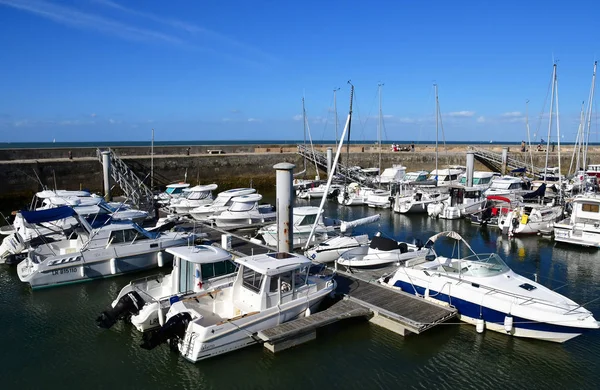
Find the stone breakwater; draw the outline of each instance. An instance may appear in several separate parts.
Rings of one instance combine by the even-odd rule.
[[[272,166],[280,162],[296,163],[296,172],[303,170],[303,160],[296,152],[296,145],[221,145],[199,146],[162,146],[154,148],[154,183],[160,187],[172,182],[184,180],[187,174],[187,181],[193,184],[216,182],[222,189],[251,185],[260,189],[272,189],[275,182],[275,173]],[[27,198],[44,186],[51,188],[74,189],[85,188],[95,192],[102,192],[102,167],[96,156],[96,148],[79,148],[15,149],[0,149],[0,199]],[[382,145],[382,169],[399,163],[411,170],[432,170],[435,166],[435,147],[431,145],[415,145],[415,152],[391,152],[389,145]],[[150,173],[151,159],[149,147],[118,147],[113,149],[142,179]],[[377,166],[379,159],[379,150],[376,144],[351,145],[350,150],[349,164],[365,167]],[[446,165],[465,165],[467,145],[452,145],[445,148],[440,146],[438,165],[441,169]],[[510,145],[510,156],[525,161],[529,161],[529,153],[520,153],[518,146]],[[571,159],[572,148],[563,148],[563,173],[567,172]],[[545,152],[534,151],[534,165],[543,166],[545,162]],[[590,151],[590,162],[600,162],[600,150]],[[551,153],[549,165],[554,166],[558,164],[557,152]],[[503,145],[491,145],[484,148],[497,152],[502,152]],[[314,165],[308,164],[307,177],[315,177]],[[332,145],[315,145],[317,150],[324,151]],[[346,151],[344,147],[341,161],[347,162]],[[476,170],[487,170],[481,164],[476,163]]]

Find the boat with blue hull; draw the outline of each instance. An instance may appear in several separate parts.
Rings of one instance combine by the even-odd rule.
[[[425,257],[407,261],[392,275],[382,278],[381,282],[389,286],[401,289],[406,292],[456,308],[462,321],[476,325],[478,333],[487,329],[519,337],[532,338],[556,342],[565,342],[587,331],[600,328],[592,313],[577,303],[540,284],[513,272],[497,254],[476,254],[457,232],[442,232],[430,238],[426,245],[430,252]],[[457,244],[463,244],[473,254],[468,256],[444,257],[437,254],[433,247],[435,242],[442,237],[455,240]]]

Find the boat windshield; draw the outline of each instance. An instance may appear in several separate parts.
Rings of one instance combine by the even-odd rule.
[[[493,254],[475,254],[461,259],[461,274],[464,275],[478,277],[486,277],[495,276],[509,271],[510,269],[502,259],[496,254],[492,253]]]
[[[234,203],[230,206],[229,211],[233,211],[240,212],[252,210],[254,207],[256,202],[232,202]]]
[[[178,187],[168,187],[165,192],[170,195],[172,195],[182,193],[183,189],[184,188]]]

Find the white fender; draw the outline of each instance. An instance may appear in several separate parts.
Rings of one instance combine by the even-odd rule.
[[[309,306],[305,311],[305,317],[309,317],[311,315],[311,311]]]
[[[159,300],[158,302],[158,310],[157,308],[158,314],[157,312],[158,316],[159,325],[162,327],[164,325],[165,321],[165,317],[163,312],[161,309],[161,305]]]
[[[477,333],[483,333],[485,329],[485,322],[483,318],[480,318],[476,320],[476,329]]]
[[[110,261],[110,271],[112,275],[115,275],[116,273],[116,258],[111,258]]]
[[[513,329],[513,318],[510,314],[506,316],[504,320],[504,328],[507,333],[511,333]]]
[[[157,260],[159,268],[164,266],[164,258],[162,250],[157,253]]]

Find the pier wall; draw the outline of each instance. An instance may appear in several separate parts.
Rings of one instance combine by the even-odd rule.
[[[275,182],[275,173],[272,166],[280,162],[296,163],[296,172],[303,170],[303,159],[295,153],[296,145],[259,145],[224,146],[224,154],[208,154],[207,150],[219,150],[220,146],[191,146],[190,155],[186,155],[188,146],[155,147],[154,166],[156,186],[163,186],[171,182],[183,181],[187,170],[187,179],[191,184],[216,182],[223,189],[251,185],[260,189],[272,189]],[[50,188],[73,189],[85,188],[95,192],[102,192],[102,167],[96,156],[96,148],[74,148],[70,149],[0,149],[0,199],[24,198],[29,197],[41,188],[39,181]],[[417,147],[416,152],[390,152],[386,150],[382,155],[382,168],[395,164],[403,164],[408,170],[435,169],[435,155],[433,145]],[[146,147],[114,148],[114,150],[143,178],[150,172],[150,149]],[[378,166],[379,154],[375,145],[352,145],[348,164],[367,167]],[[466,145],[459,147],[454,146],[450,153],[439,152],[438,168],[442,168],[446,165],[466,165]],[[543,166],[545,162],[545,152],[535,152],[534,165]],[[511,152],[510,157],[528,162],[529,153]],[[562,157],[563,172],[567,172],[571,157]],[[551,153],[549,166],[556,166],[558,162],[556,153]],[[309,164],[306,177],[315,177],[315,168]],[[592,163],[600,160],[600,154],[595,151],[590,154]],[[475,170],[488,170],[477,162]],[[342,156],[342,163],[347,164],[345,152]],[[323,150],[331,146],[317,146]],[[70,150],[72,158],[67,157]]]

